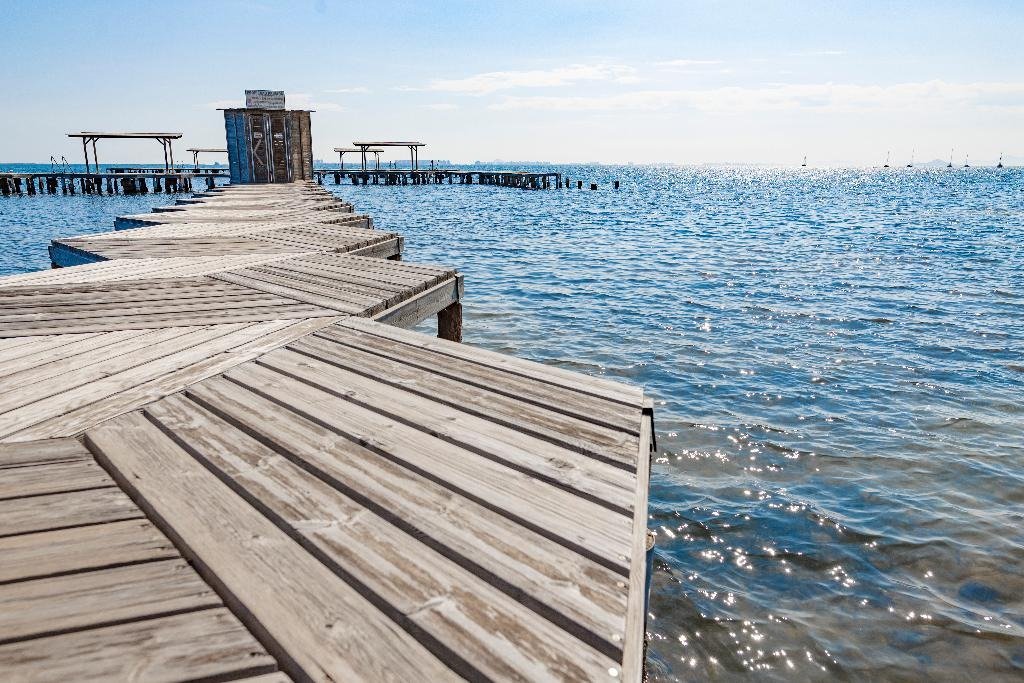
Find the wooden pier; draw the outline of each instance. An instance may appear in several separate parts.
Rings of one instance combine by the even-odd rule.
[[[12,680],[281,681],[641,680],[648,567],[647,492],[653,433],[652,403],[640,389],[459,344],[463,279],[456,269],[401,261],[401,236],[372,229],[372,222],[313,183],[220,188],[166,210],[121,221],[129,229],[53,241],[54,264],[82,264],[0,279],[0,671]],[[432,316],[438,317],[438,338],[407,329]]]
[[[328,179],[333,179],[334,184],[340,184],[347,181],[353,184],[416,185],[439,184],[468,184],[495,185],[525,189],[545,189],[554,188],[561,189],[563,185],[561,174],[553,172],[499,171],[467,171],[456,169],[355,169],[340,169],[314,169],[313,176],[317,183],[322,184]]]
[[[78,193],[91,195],[140,194],[165,192],[169,194],[193,192],[194,181],[201,180],[204,187],[212,189],[219,174],[197,174],[190,171],[180,172],[146,171],[87,173],[65,172],[61,171],[22,173],[8,172],[0,173],[0,195],[6,196],[15,195],[57,194],[74,195]]]

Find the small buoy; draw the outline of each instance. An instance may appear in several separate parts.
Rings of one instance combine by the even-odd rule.
[[[590,189],[593,190],[597,190],[597,186],[598,187],[596,183],[592,183],[590,186]]]

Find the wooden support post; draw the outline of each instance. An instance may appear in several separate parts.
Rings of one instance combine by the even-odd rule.
[[[620,185],[620,181],[619,180],[615,180],[613,183],[613,188],[615,189],[619,189]]]
[[[160,178],[158,177],[154,177],[153,184],[153,189],[155,193],[160,193],[163,188],[161,187]]]
[[[458,342],[462,342],[462,304],[456,301],[437,313],[438,323],[438,337],[446,340]]]
[[[590,188],[592,190],[597,190],[598,186],[596,183],[591,183]]]
[[[583,181],[577,181],[577,189],[582,189],[583,185]]]

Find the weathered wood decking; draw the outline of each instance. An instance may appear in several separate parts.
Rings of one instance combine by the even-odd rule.
[[[0,678],[6,681],[101,681],[240,680],[276,671],[276,662],[166,538],[96,462],[92,454],[74,439],[56,439],[14,445],[0,444]]]
[[[647,492],[652,436],[651,405],[640,389],[541,365],[401,329],[459,304],[462,277],[450,269],[352,255],[305,244],[301,253],[241,253],[201,256],[203,234],[162,226],[162,237],[195,245],[192,256],[148,254],[0,279],[0,670],[18,680],[243,680],[281,670],[266,680],[639,680],[642,670]],[[288,201],[319,195],[310,185],[233,188],[169,216],[222,202],[221,213],[244,211],[244,196],[272,206],[275,192]]]

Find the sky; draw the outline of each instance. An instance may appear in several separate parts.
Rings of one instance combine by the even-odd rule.
[[[183,132],[175,158],[185,160],[185,147],[224,147],[223,116],[216,108],[241,104],[245,88],[286,90],[289,107],[312,108],[314,156],[335,160],[333,149],[359,139],[417,139],[428,143],[420,159],[633,163],[728,163],[799,164],[805,154],[810,165],[879,165],[890,151],[894,163],[966,157],[974,163],[994,162],[1000,153],[1024,161],[1024,1],[795,2],[679,1],[407,2],[260,1],[77,2],[5,3],[0,22],[0,162],[46,162],[52,154],[80,162],[81,144],[66,138],[68,131],[95,130]],[[151,141],[99,142],[99,161],[143,162],[162,160],[161,147]]]

